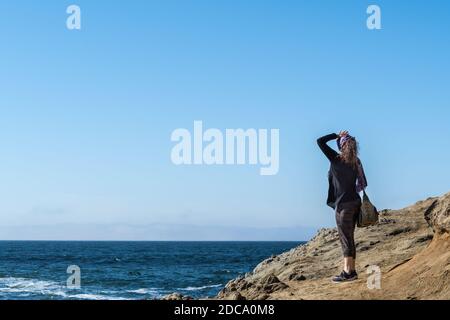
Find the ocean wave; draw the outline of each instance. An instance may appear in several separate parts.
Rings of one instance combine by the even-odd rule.
[[[0,278],[0,292],[7,293],[35,294],[52,295],[65,295],[64,291],[64,287],[60,285],[55,282],[49,281],[21,278],[7,277],[5,278]]]
[[[177,290],[184,291],[198,291],[207,289],[220,287],[224,285],[221,284],[216,284],[212,285],[207,285],[198,287],[194,287],[190,286],[183,288],[177,288]]]
[[[147,296],[151,298],[159,298],[170,292],[159,288],[143,288],[120,291],[92,290],[76,290],[68,288],[65,285],[52,281],[24,278],[6,277],[0,279],[0,296],[14,296],[27,299],[28,298],[44,297],[46,299],[61,299],[84,300],[125,300],[142,299],[138,296],[144,297]],[[200,291],[208,289],[217,288],[222,286],[222,284],[212,284],[214,285],[194,286],[190,286],[182,288],[177,288],[178,291]]]
[[[48,297],[52,297],[62,299],[96,300],[128,300],[126,297],[112,295],[117,292],[100,292],[104,294],[92,293],[80,293],[79,291],[75,291],[57,283],[57,282],[33,279],[9,277],[4,278],[0,278],[0,293],[9,295],[14,294],[24,298],[36,296],[36,295]]]
[[[72,299],[89,300],[133,300],[128,298],[123,297],[111,296],[99,294],[82,293],[82,294],[69,295],[68,297]]]
[[[138,289],[132,290],[127,290],[126,292],[134,294],[149,295],[155,296],[159,296],[162,294],[159,288],[142,288]]]

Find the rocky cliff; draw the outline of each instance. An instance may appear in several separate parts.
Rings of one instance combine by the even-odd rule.
[[[430,198],[400,210],[385,210],[381,212],[379,224],[367,228],[357,229],[355,236],[357,243],[357,268],[359,272],[359,280],[349,283],[335,284],[330,281],[331,276],[340,273],[342,257],[336,229],[323,229],[308,243],[277,256],[272,257],[262,262],[250,273],[243,277],[231,280],[216,298],[221,299],[399,299],[450,299],[450,192],[442,197]],[[366,272],[370,266],[378,266],[381,271],[381,289],[369,289],[366,282],[369,276]]]

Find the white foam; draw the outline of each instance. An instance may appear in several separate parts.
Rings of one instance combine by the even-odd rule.
[[[55,282],[32,279],[20,278],[9,277],[5,278],[0,278],[0,292],[9,293],[35,294],[52,295],[56,295],[65,296],[64,290],[63,286],[59,285]]]
[[[53,296],[57,298],[66,299],[93,300],[131,300],[133,299],[122,297],[120,295],[120,291],[101,291],[93,293],[70,289],[65,286],[53,281],[49,281],[23,278],[8,277],[6,278],[0,278],[0,294],[15,294],[25,298],[35,295]],[[161,297],[164,291],[160,288],[140,288],[133,290],[126,290],[125,293],[140,295],[148,295],[151,297]],[[210,288],[222,287],[222,284],[215,284],[213,285],[208,285],[195,287],[193,286],[189,286],[185,288],[179,288],[176,290],[185,291],[198,291]]]
[[[197,287],[193,287],[191,286],[184,288],[177,288],[177,290],[192,291],[197,291],[206,289],[211,288],[215,288],[220,287],[223,285],[221,284],[217,284],[213,285],[209,285]]]
[[[68,296],[73,299],[88,300],[132,300],[122,297],[117,297],[104,295],[96,294],[77,294],[73,295]]]
[[[52,281],[48,281],[33,279],[8,277],[6,278],[0,278],[0,293],[11,294],[16,294],[22,297],[30,297],[34,295],[38,295],[53,296],[65,299],[106,300],[128,300],[122,297],[103,294],[79,293],[76,291]]]
[[[159,296],[160,294],[160,289],[156,288],[139,288],[141,289],[131,290],[127,290],[128,293],[132,293],[145,295],[150,294],[150,295]]]

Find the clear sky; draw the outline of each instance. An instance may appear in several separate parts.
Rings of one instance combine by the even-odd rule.
[[[307,240],[317,228],[334,226],[333,213],[326,205],[328,163],[317,147],[316,140],[321,135],[346,129],[358,138],[369,184],[368,193],[379,208],[400,208],[427,197],[450,192],[450,124],[450,3],[446,1],[259,1],[253,0],[193,1],[24,1],[0,2],[0,195],[0,239],[8,239],[267,240]],[[276,176],[259,176],[259,168],[252,166],[174,166],[170,160],[171,132],[178,127],[192,129],[194,120],[202,120],[205,127],[226,128],[280,128],[280,171]],[[369,4],[378,4],[382,11],[382,30],[369,31],[366,27],[366,9]],[[70,32],[66,27],[66,9],[71,3],[81,6],[82,30]]]

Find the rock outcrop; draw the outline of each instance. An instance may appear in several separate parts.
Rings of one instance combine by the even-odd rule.
[[[167,295],[161,298],[161,300],[174,301],[191,300],[193,300],[193,298],[189,296],[185,296],[179,293],[173,293],[168,295]]]
[[[425,212],[425,218],[428,223],[435,233],[439,234],[448,233],[450,232],[450,206],[448,197],[448,193],[447,195],[441,198],[435,199],[430,206]]]
[[[357,281],[338,285],[331,283],[330,277],[340,272],[342,256],[337,231],[333,229],[321,229],[313,239],[306,244],[293,249],[278,256],[274,256],[262,262],[250,273],[229,282],[216,298],[221,299],[255,299],[259,300],[274,299],[450,299],[450,192],[442,197],[430,198],[400,210],[383,210],[380,214],[380,224],[366,228],[357,229],[355,236],[357,243],[357,268],[360,274]],[[366,272],[370,266],[378,266],[381,271],[381,289],[369,289],[367,285],[368,274]]]

